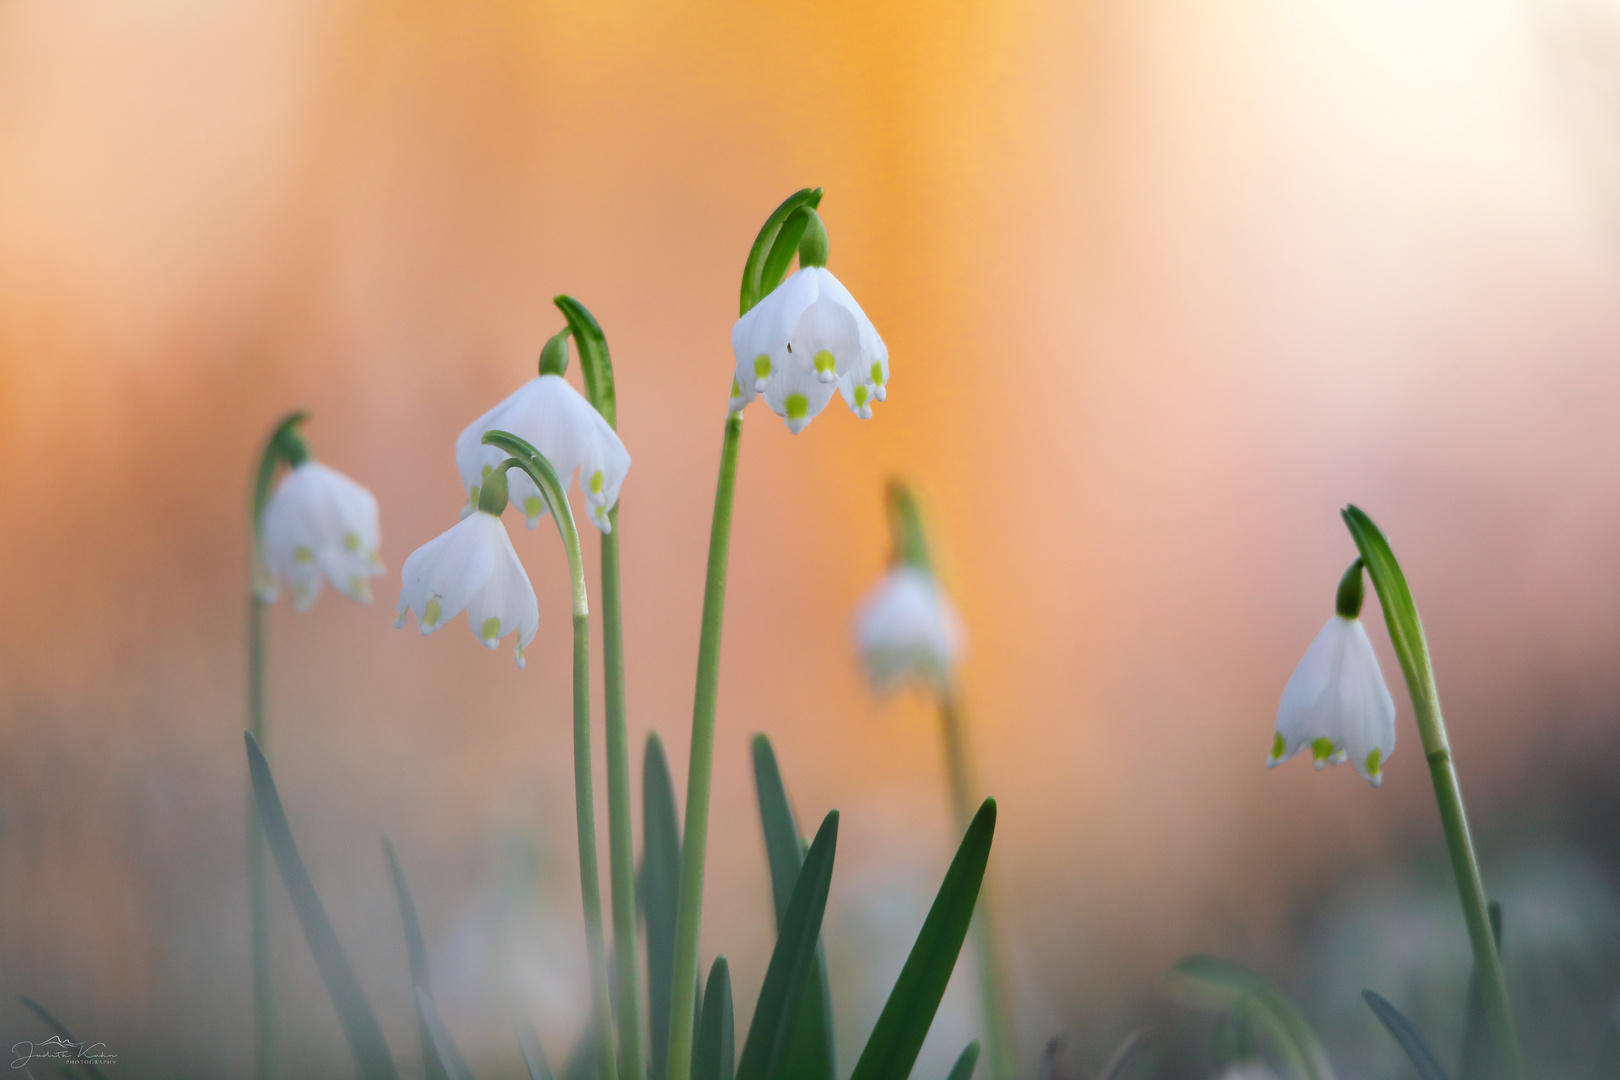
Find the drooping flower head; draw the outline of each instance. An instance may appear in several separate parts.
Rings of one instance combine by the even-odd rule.
[[[842,393],[851,411],[863,419],[871,418],[871,402],[886,400],[889,372],[887,348],[856,300],[826,267],[827,241],[825,229],[814,209],[806,207],[797,212],[805,215],[799,249],[800,268],[746,311],[734,325],[732,335],[736,366],[729,407],[735,412],[760,395],[796,434],[826,406],[835,392]]]
[[[603,532],[611,532],[609,513],[615,506],[632,460],[612,426],[565,378],[568,330],[551,339],[542,354],[539,374],[466,428],[456,442],[457,467],[470,498],[462,514],[471,514],[491,473],[507,456],[480,441],[491,430],[505,430],[527,441],[550,461],[565,483],[577,471],[579,487],[586,500],[590,520]],[[547,514],[545,501],[531,479],[518,468],[508,473],[509,501],[524,513],[530,530]]]
[[[407,612],[414,613],[422,633],[428,635],[465,610],[474,636],[492,650],[506,634],[516,632],[515,660],[520,668],[524,666],[524,651],[537,632],[539,615],[536,596],[499,515],[509,497],[505,476],[492,472],[473,511],[450,529],[413,552],[404,564],[395,628],[404,628]]]
[[[1360,774],[1375,785],[1381,783],[1383,765],[1395,749],[1394,703],[1359,615],[1364,594],[1362,559],[1356,559],[1340,583],[1335,614],[1315,638],[1284,689],[1278,712],[1272,749],[1266,765],[1273,767],[1309,746],[1317,769],[1350,760]]]
[[[889,691],[906,682],[914,682],[936,691],[946,688],[964,649],[965,633],[955,609],[933,575],[921,523],[914,499],[902,484],[891,484],[888,495],[894,542],[893,566],[861,602],[855,618],[856,646],[869,682],[879,691]]]
[[[345,475],[312,459],[296,429],[302,415],[288,419],[277,431],[265,456],[269,466],[266,482],[279,460],[290,466],[265,501],[258,521],[261,568],[259,593],[266,602],[274,601],[283,583],[291,593],[295,610],[308,610],[320,593],[323,578],[354,601],[370,602],[370,578],[384,572],[379,553],[379,520],[377,500],[367,489]]]

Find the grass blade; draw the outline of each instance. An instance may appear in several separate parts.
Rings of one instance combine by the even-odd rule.
[[[733,1080],[735,1074],[734,1059],[735,1048],[734,1015],[728,964],[724,955],[716,958],[710,972],[707,987],[701,995],[700,1020],[694,1044],[692,1080]]]
[[[1474,971],[1470,977],[1466,1011],[1465,1031],[1459,1068],[1460,1080],[1496,1080],[1495,1047],[1485,1014],[1478,973]],[[1502,946],[1502,910],[1499,902],[1491,901],[1487,909],[1494,940],[1499,953]],[[1615,1076],[1620,1080],[1620,1071]]]
[[[526,1065],[530,1080],[556,1080],[538,1035],[529,1021],[525,1018],[518,1021],[515,1025],[515,1031]]]
[[[398,1074],[374,1014],[357,977],[343,953],[334,930],[298,852],[267,762],[250,732],[245,736],[254,796],[265,835],[318,968],[328,990],[363,1080],[398,1080]]]
[[[1415,1026],[1389,1002],[1373,990],[1363,989],[1363,996],[1370,1008],[1405,1052],[1417,1070],[1421,1080],[1449,1080],[1448,1076]]]
[[[419,1023],[428,1034],[437,1062],[442,1070],[454,1080],[475,1080],[437,1011],[432,998],[424,988],[417,986],[414,993]]]
[[[56,1035],[66,1042],[79,1049],[78,1053],[82,1054],[83,1046],[54,1015],[42,1005],[30,997],[22,996],[19,1000],[49,1026]],[[74,1061],[93,1080],[107,1080],[106,1074],[96,1066],[87,1062]]]
[[[1099,1075],[1099,1080],[1118,1080],[1127,1066],[1147,1043],[1147,1030],[1138,1030],[1127,1037],[1109,1060]]]
[[[564,1068],[563,1080],[596,1080],[599,1074],[596,1055],[597,1037],[595,1028],[593,1023],[587,1027],[569,1057]]]
[[[1263,979],[1236,962],[1210,956],[1197,955],[1184,958],[1170,974],[1170,988],[1173,994],[1190,1005],[1234,1015],[1242,1013],[1253,1026],[1268,1039],[1293,1074],[1309,1080],[1335,1080],[1332,1065],[1311,1027],[1290,1001]]]
[[[649,1045],[649,1080],[663,1080],[667,1071],[680,863],[680,836],[673,783],[661,740],[656,733],[649,733],[645,750],[643,774],[644,804],[644,850],[641,880],[646,926],[648,989]]]
[[[737,1067],[736,1080],[774,1080],[784,1062],[809,976],[815,966],[820,930],[833,871],[839,815],[835,809],[827,814],[807,854],[792,895],[760,991],[751,1025]]]
[[[756,791],[772,882],[777,920],[781,926],[804,859],[804,846],[771,743],[764,734],[756,734],[752,746]],[[818,939],[816,961],[805,989],[777,1080],[837,1080],[829,981],[827,975],[824,946]]]
[[[957,1060],[948,1074],[947,1080],[971,1080],[980,1055],[980,1043],[976,1040],[969,1043]]]
[[[381,841],[394,886],[401,916],[413,988],[427,993],[431,999],[431,986],[425,942],[414,903],[409,892],[401,865],[391,841],[385,834]],[[441,1062],[441,1054],[435,1044],[424,1015],[418,1010],[418,1028],[426,1080],[448,1080],[451,1074],[448,1063]]]
[[[851,1080],[904,1080],[910,1074],[953,971],[972,918],[991,848],[996,820],[996,800],[986,799],[969,825],[913,947],[854,1070]]]

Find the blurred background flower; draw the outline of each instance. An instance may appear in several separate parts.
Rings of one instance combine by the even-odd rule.
[[[1614,881],[1617,840],[1592,825],[1620,802],[1608,772],[1620,702],[1620,363],[1620,16],[1611,0],[1317,4],[1012,0],[929,9],[903,3],[377,3],[13,0],[0,6],[0,552],[9,612],[0,634],[0,1029],[24,1022],[10,995],[27,991],[121,1054],[176,1071],[241,1072],[249,1017],[242,823],[244,496],[262,432],[292,407],[311,409],[322,453],[379,496],[389,567],[456,521],[455,435],[509,390],[557,324],[550,297],[566,289],[591,307],[612,342],[622,430],[637,456],[621,498],[631,741],[659,728],[683,778],[705,547],[741,260],[763,217],[792,189],[821,184],[838,274],[882,331],[899,383],[872,423],[833,412],[799,438],[759,414],[742,453],[720,697],[705,955],[728,952],[745,1023],[773,929],[745,737],[770,730],[804,821],[844,811],[828,926],[860,903],[858,884],[902,849],[941,873],[952,847],[933,719],[925,703],[869,704],[847,645],[847,613],[886,563],[881,484],[899,473],[928,493],[939,558],[974,646],[961,671],[984,787],[1001,801],[994,874],[1015,953],[1025,1062],[1059,1031],[1074,1061],[1106,1061],[1170,961],[1191,948],[1235,954],[1288,985],[1309,988],[1302,944],[1342,880],[1420,872],[1440,841],[1422,762],[1397,755],[1376,792],[1352,773],[1259,767],[1281,690],[1353,550],[1335,512],[1352,498],[1389,530],[1423,610],[1470,809],[1486,839],[1539,822]],[[544,618],[527,666],[389,631],[387,609],[338,604],[272,612],[272,757],[306,859],[396,1047],[414,1041],[398,925],[376,834],[396,839],[438,948],[500,879],[485,851],[516,830],[566,851],[570,830],[566,576],[535,575]],[[277,967],[304,1062],[342,1059],[341,1037],[279,893]],[[786,55],[814,58],[816,93],[795,92]],[[576,931],[579,906],[564,873],[555,916]],[[539,532],[516,537],[523,558],[556,558]],[[441,1004],[453,1025],[477,1010],[446,986]]]

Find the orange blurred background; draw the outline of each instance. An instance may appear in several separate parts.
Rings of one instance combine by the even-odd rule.
[[[329,593],[311,613],[271,615],[271,752],[295,832],[396,1048],[413,1038],[403,951],[376,835],[388,831],[413,877],[455,1025],[477,1046],[505,1039],[500,1002],[531,1009],[559,1054],[585,1013],[570,788],[567,581],[553,532],[514,530],[542,602],[542,627],[525,672],[453,628],[430,639],[389,629],[403,558],[454,520],[462,501],[451,445],[462,427],[529,377],[566,291],[594,310],[613,348],[630,473],[622,501],[631,736],[664,735],[682,793],[705,556],[741,264],[759,223],[794,188],[824,185],[832,268],[860,299],[892,353],[892,392],[867,423],[834,404],[798,438],[756,404],[745,427],[727,606],[704,954],[730,953],[744,1014],[761,978],[772,932],[745,739],[771,733],[804,822],[841,807],[844,833],[827,926],[846,1063],[873,1020],[953,846],[936,727],[923,700],[871,701],[850,653],[849,615],[885,561],[882,483],[903,474],[921,490],[972,643],[963,676],[984,787],[1002,803],[993,873],[1008,923],[1024,1063],[1059,1031],[1109,1043],[1167,963],[1196,947],[1279,961],[1289,911],[1331,883],[1440,835],[1403,694],[1398,749],[1376,791],[1348,770],[1262,769],[1278,695],[1354,553],[1336,510],[1353,499],[1390,533],[1423,609],[1475,823],[1488,836],[1557,784],[1560,763],[1608,749],[1620,691],[1620,10],[1600,3],[1059,3],[405,2],[5,0],[0,12],[0,547],[7,617],[0,627],[0,990],[35,995],[129,1055],[215,1074],[245,1067],[249,1028],[243,802],[245,491],[263,437],[282,413],[306,406],[312,451],[378,493],[389,574],[363,609]],[[293,1063],[343,1060],[337,1027],[278,886],[278,963]],[[928,1052],[945,1061],[975,1022],[958,986]]]

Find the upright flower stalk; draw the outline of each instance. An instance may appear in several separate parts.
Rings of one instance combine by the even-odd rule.
[[[647,1070],[642,1049],[643,1025],[630,773],[631,769],[627,727],[620,574],[618,504],[615,500],[602,515],[607,526],[600,531],[601,592],[611,884],[618,1002],[620,1069],[622,1080],[645,1080]],[[605,337],[597,321],[586,308],[571,296],[559,295],[554,301],[565,317],[579,354],[586,397],[610,427],[616,430],[616,397],[611,360]]]
[[[1384,534],[1363,511],[1352,505],[1341,512],[1378,594],[1388,628],[1410,694],[1439,809],[1470,940],[1481,997],[1504,1080],[1524,1080],[1524,1070],[1501,961],[1491,927],[1486,898],[1438,698],[1438,692],[1424,632],[1409,586]]]
[[[868,595],[858,615],[857,646],[872,686],[881,693],[908,682],[919,686],[932,696],[937,706],[955,824],[965,832],[977,808],[977,790],[955,671],[963,636],[959,620],[934,576],[922,517],[910,489],[898,481],[890,483],[886,495],[893,547],[893,569]],[[994,1080],[1009,1080],[1014,1074],[1014,1050],[1005,983],[1005,966],[996,932],[992,891],[987,881],[980,893],[972,925],[989,1062]]]
[[[549,462],[527,442],[507,432],[493,431],[484,434],[482,442],[512,455],[491,472],[486,488],[505,487],[504,477],[509,469],[521,469],[542,495],[567,550],[573,599],[573,701],[576,814],[582,894],[599,1072],[600,1080],[619,1080],[614,1041],[614,1026],[607,966],[595,824],[590,739],[589,615],[580,538],[562,482]],[[506,494],[503,489],[481,503],[504,509]]]
[[[690,1080],[694,1019],[723,608],[743,408],[758,395],[797,435],[838,392],[843,394],[852,412],[864,419],[871,415],[870,402],[886,398],[889,372],[887,348],[846,289],[825,269],[830,242],[818,212],[821,189],[803,189],[782,202],[759,231],[745,264],[740,290],[739,318],[732,331],[734,362],[712,521],[702,616],[679,879],[667,1080]],[[801,269],[788,281],[783,280],[796,255]]]

